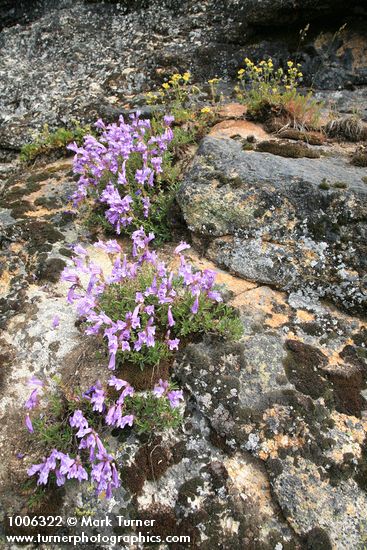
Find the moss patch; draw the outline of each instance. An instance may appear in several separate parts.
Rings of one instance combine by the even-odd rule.
[[[310,148],[305,144],[301,143],[296,143],[284,142],[269,140],[271,141],[264,141],[258,144],[256,148],[257,151],[270,153],[279,156],[290,158],[319,158],[320,156],[319,152],[314,150]]]
[[[288,378],[295,386],[297,390],[316,399],[322,396],[327,389],[327,383],[325,379],[319,371],[320,367],[325,366],[328,362],[326,356],[316,348],[310,345],[294,340],[286,340],[286,348],[288,351],[287,357],[284,359],[283,364]]]
[[[287,128],[278,132],[279,137],[289,139],[300,141],[307,143],[311,145],[323,145],[325,142],[325,137],[322,133],[318,132],[305,132],[298,130],[294,128]]]
[[[365,146],[358,146],[352,155],[350,161],[352,165],[360,167],[367,167],[367,147]]]

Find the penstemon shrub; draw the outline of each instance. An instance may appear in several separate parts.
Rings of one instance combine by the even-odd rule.
[[[167,381],[160,380],[153,390],[144,394],[135,394],[133,387],[126,381],[113,376],[109,379],[107,389],[98,381],[84,393],[72,392],[58,384],[56,390],[51,382],[47,383],[34,377],[29,381],[32,391],[24,406],[28,410],[25,421],[28,431],[37,438],[37,444],[45,455],[40,463],[31,465],[28,471],[28,476],[37,478],[37,487],[63,486],[67,480],[91,481],[94,485],[97,495],[111,498],[113,489],[120,487],[117,461],[111,453],[106,442],[112,430],[123,430],[126,426],[135,427],[138,433],[147,432],[153,429],[177,427],[181,418],[179,406],[184,394]]]
[[[125,230],[128,234],[142,225],[148,227],[153,222],[159,223],[165,205],[162,199],[163,187],[163,166],[170,158],[168,147],[174,136],[171,127],[173,116],[163,116],[161,127],[162,133],[154,136],[150,119],[140,119],[139,111],[126,122],[122,115],[117,123],[106,125],[100,118],[95,125],[101,133],[98,138],[91,135],[85,136],[83,145],[79,146],[74,142],[67,147],[74,152],[73,171],[79,178],[77,190],[71,196],[74,207],[78,207],[83,201],[90,198],[98,214],[103,213],[105,226],[118,234]]]
[[[133,233],[131,261],[124,255],[119,244],[114,240],[94,244],[109,254],[111,261],[111,271],[107,274],[90,259],[86,251],[79,245],[74,248],[73,267],[64,268],[61,279],[71,283],[67,298],[69,303],[76,303],[77,314],[85,321],[87,335],[102,335],[108,345],[110,370],[121,366],[125,362],[141,368],[157,366],[162,359],[168,359],[178,348],[181,340],[186,341],[201,333],[211,333],[236,340],[242,335],[242,325],[234,309],[223,303],[220,292],[215,288],[215,272],[211,270],[196,271],[181,253],[190,246],[183,242],[175,248],[175,253],[179,261],[179,267],[175,270],[171,269],[161,260],[156,252],[149,250],[149,244],[154,238],[153,234],[146,235],[142,228]]]

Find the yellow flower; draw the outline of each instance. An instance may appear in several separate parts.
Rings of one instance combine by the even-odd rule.
[[[211,84],[215,84],[219,83],[220,79],[218,78],[215,78],[208,80],[208,83]]]
[[[293,62],[292,61],[288,61],[287,64],[287,65],[289,68],[293,67]]]
[[[181,74],[177,73],[176,73],[172,75],[171,78],[170,82],[173,84],[178,82],[181,78]]]
[[[188,82],[190,80],[191,76],[190,72],[185,72],[182,76],[182,80],[183,78],[184,82]]]
[[[242,69],[238,70],[238,75],[241,76],[245,73],[245,69],[241,68]]]
[[[246,57],[244,61],[247,66],[253,66],[253,63],[250,59]]]
[[[304,75],[303,74],[302,72],[298,72],[297,76],[300,78]]]
[[[274,87],[273,89],[272,87],[272,92],[275,93],[278,91],[278,88]]]
[[[287,89],[291,89],[291,86],[287,85],[285,85],[286,90]]]
[[[162,88],[165,88],[163,89],[168,90],[170,87],[170,85],[166,82],[162,84]]]
[[[206,113],[210,113],[211,111],[212,110],[208,107],[204,107],[201,109],[201,113],[206,114]]]
[[[263,60],[261,61],[260,61],[259,65],[262,66],[266,64],[267,63]]]
[[[273,68],[273,64],[271,60],[269,60],[267,65],[268,65],[269,68]]]

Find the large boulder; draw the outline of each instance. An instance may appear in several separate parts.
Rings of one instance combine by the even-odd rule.
[[[258,151],[244,151],[239,140],[206,137],[201,144],[196,157],[179,190],[178,199],[185,219],[196,240],[203,245],[208,257],[247,279],[271,285],[284,290],[306,289],[326,297],[347,308],[364,309],[367,298],[366,280],[367,236],[367,186],[365,180],[365,169],[351,166],[342,156],[323,156],[316,158],[288,158]]]

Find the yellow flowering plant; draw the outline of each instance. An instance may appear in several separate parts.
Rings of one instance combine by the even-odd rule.
[[[245,67],[238,70],[238,85],[236,89],[239,98],[252,105],[265,101],[273,101],[278,104],[280,95],[286,90],[292,90],[296,88],[302,80],[302,75],[299,64],[295,64],[289,60],[287,64],[287,69],[283,70],[281,67],[275,68],[271,57],[267,61],[263,60],[256,64],[248,58],[245,58]]]
[[[262,110],[265,105],[278,107],[283,111],[289,112],[290,116],[288,121],[293,127],[316,128],[320,117],[322,106],[313,99],[311,92],[303,96],[297,89],[303,79],[303,74],[301,70],[301,65],[289,60],[284,69],[280,67],[276,68],[271,58],[255,63],[248,58],[244,58],[245,67],[239,69],[237,74],[238,84],[235,89],[239,100],[244,102],[248,107],[248,113],[255,118]]]

